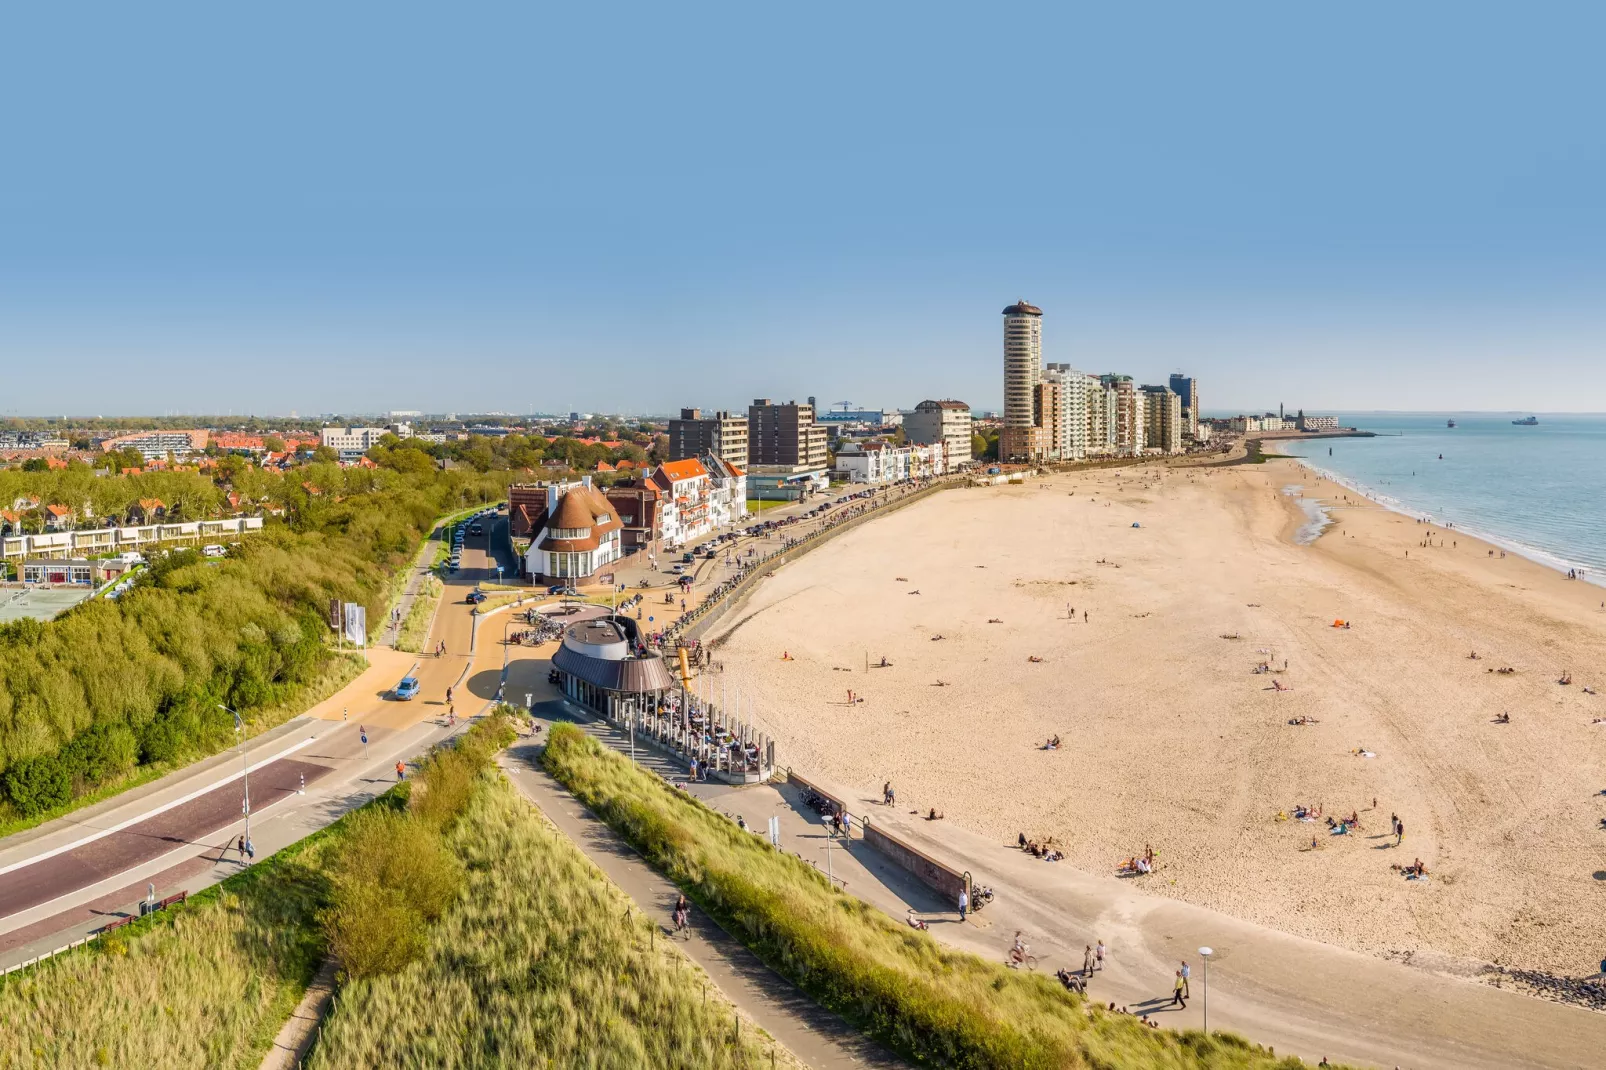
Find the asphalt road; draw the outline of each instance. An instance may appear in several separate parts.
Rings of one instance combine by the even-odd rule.
[[[61,896],[99,882],[189,844],[204,843],[208,837],[240,820],[242,797],[240,781],[233,781],[158,815],[74,849],[11,871],[0,882],[0,918],[46,903]],[[331,771],[330,766],[286,757],[254,771],[250,775],[253,811],[261,810],[300,790],[303,774],[310,785]]]

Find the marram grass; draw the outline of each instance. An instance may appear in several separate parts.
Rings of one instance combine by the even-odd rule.
[[[690,895],[725,928],[811,996],[890,1047],[921,1064],[942,1067],[1265,1070],[1301,1067],[1300,1059],[1278,1056],[1231,1034],[1151,1029],[1129,1015],[1111,1014],[1068,993],[1051,978],[1014,971],[967,953],[946,949],[928,935],[899,924],[869,904],[833,889],[823,875],[605,748],[572,725],[556,725],[542,759],[547,770]]]
[[[438,924],[430,929],[424,958],[391,975],[352,981],[343,988],[308,1065],[316,1070],[376,1067],[462,1067],[711,1068],[771,1067],[797,1066],[789,1053],[744,1021],[738,1031],[733,1009],[695,966],[664,940],[614,886],[500,778],[484,776],[446,839],[467,872],[467,888]]]

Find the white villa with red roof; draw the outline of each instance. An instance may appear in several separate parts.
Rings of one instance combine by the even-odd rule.
[[[612,504],[586,477],[581,482],[549,484],[545,489],[545,515],[533,517],[531,527],[540,527],[531,542],[525,564],[526,572],[538,582],[588,582],[622,557],[622,523]]]

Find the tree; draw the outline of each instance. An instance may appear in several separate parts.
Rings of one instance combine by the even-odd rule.
[[[263,436],[263,447],[266,451],[276,453],[281,453],[285,451],[286,445],[284,441],[281,437],[274,435]]]
[[[329,463],[333,464],[339,462],[339,454],[332,448],[325,445],[320,445],[314,449],[312,456],[313,461],[317,463]]]
[[[971,439],[971,448],[970,453],[972,458],[982,457],[986,453],[988,446],[987,440],[983,435],[978,432],[973,432]]]
[[[48,462],[43,458],[30,458],[23,463],[22,470],[29,473],[45,472],[49,470]]]

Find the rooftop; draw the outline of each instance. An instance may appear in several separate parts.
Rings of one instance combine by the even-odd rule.
[[[1026,315],[1039,316],[1043,314],[1041,309],[1021,299],[1003,310],[1003,315]]]

